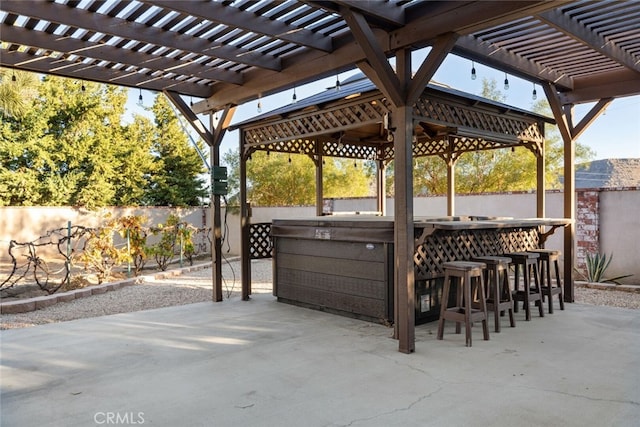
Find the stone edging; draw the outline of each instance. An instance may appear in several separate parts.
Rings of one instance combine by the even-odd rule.
[[[613,283],[588,282],[582,281],[575,281],[575,287],[582,287],[603,290],[611,290],[629,292],[636,293],[640,293],[640,286],[636,285],[617,285]]]
[[[49,295],[23,299],[7,302],[0,303],[0,314],[13,314],[29,312],[51,306],[59,302],[68,302],[73,300],[104,293],[147,281],[160,280],[211,267],[212,261],[205,263],[147,275],[143,275],[114,282],[105,283],[65,292]]]

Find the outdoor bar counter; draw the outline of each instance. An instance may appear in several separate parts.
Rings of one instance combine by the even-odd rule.
[[[277,219],[272,222],[271,231],[273,246],[273,293],[280,301],[384,323],[390,322],[394,319],[393,308],[394,257],[393,253],[394,225],[392,217],[355,215],[351,216],[328,216],[298,219]],[[458,216],[454,217],[414,217],[415,250],[414,255],[416,294],[416,323],[438,319],[444,272],[442,266],[444,262],[456,260],[469,260],[477,256],[501,254],[543,247],[545,239],[557,228],[567,225],[570,220],[545,218],[519,219]]]

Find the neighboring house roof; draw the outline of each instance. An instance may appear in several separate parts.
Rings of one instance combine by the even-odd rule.
[[[607,159],[588,162],[576,165],[575,180],[575,188],[601,188],[624,187],[633,187],[640,186],[640,158],[630,158],[626,159]]]

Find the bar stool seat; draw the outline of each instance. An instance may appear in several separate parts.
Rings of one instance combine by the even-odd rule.
[[[543,249],[536,249],[528,251],[530,252],[539,254],[538,265],[540,273],[540,284],[544,301],[545,296],[548,297],[548,309],[550,314],[553,314],[553,295],[558,295],[559,304],[561,310],[564,310],[564,299],[562,282],[561,282],[558,263],[561,252],[557,250]],[[551,269],[552,263],[555,270],[555,275],[556,283],[554,287],[551,278]]]
[[[455,261],[443,263],[445,278],[437,336],[438,341],[443,339],[444,325],[445,320],[450,320],[456,322],[456,335],[461,332],[461,324],[465,323],[466,347],[472,347],[471,327],[473,322],[480,321],[482,322],[484,340],[489,340],[489,335],[487,321],[487,309],[483,278],[483,270],[487,265],[483,263],[466,261]],[[451,283],[456,278],[457,286],[456,305],[448,308],[447,304],[451,287]],[[473,283],[479,295],[479,308],[473,308],[472,291]]]
[[[484,281],[488,291],[486,292],[487,310],[494,312],[494,324],[495,332],[500,332],[500,315],[506,311],[508,313],[511,327],[515,327],[514,310],[514,302],[512,296],[511,287],[509,281],[509,265],[512,261],[510,257],[492,256],[475,257],[472,261],[485,263],[487,267],[484,272]]]
[[[531,314],[530,303],[537,302],[540,317],[544,317],[543,305],[539,279],[537,262],[540,255],[532,252],[512,252],[503,255],[512,259],[512,264],[515,268],[513,297],[515,304],[514,311],[518,313],[518,301],[522,301],[525,309],[525,321],[531,321]],[[520,290],[520,271],[522,270],[524,288]],[[535,287],[531,286],[531,275],[533,274]]]

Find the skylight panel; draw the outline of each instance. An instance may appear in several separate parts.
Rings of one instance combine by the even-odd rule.
[[[62,35],[70,28],[68,25],[62,24],[61,24],[54,30],[54,34],[60,36],[58,35]]]
[[[87,32],[87,30],[81,29],[77,29],[69,36],[72,38],[77,39],[81,39]]]
[[[188,16],[181,20],[176,24],[169,29],[169,31],[175,32],[194,22],[196,18],[192,16]],[[191,28],[187,31],[184,33],[188,33],[199,26],[198,23]]]
[[[227,26],[222,24],[219,24],[207,31],[199,37],[206,39],[210,38],[212,35],[218,32],[223,31],[227,28]]]
[[[140,23],[144,23],[153,16],[157,13],[161,11],[162,9],[157,6],[152,6],[144,12],[135,20],[135,22]]]
[[[135,0],[128,3],[128,4],[121,12],[116,15],[119,18],[124,19],[128,16],[139,7],[142,6],[140,2]]]
[[[105,42],[107,45],[114,46],[124,39],[122,37],[116,36],[112,36],[114,37],[111,37]]]
[[[175,11],[171,11],[168,13],[159,20],[154,24],[152,26],[157,28],[161,28],[162,27],[169,21],[179,14],[179,13]]]
[[[14,24],[15,26],[24,27],[29,18],[26,17],[21,15],[17,17]]]
[[[96,33],[91,37],[90,37],[89,41],[94,42],[94,43],[99,41],[106,35],[102,33]]]
[[[255,2],[246,9],[247,11],[252,12],[263,7],[263,5],[267,5],[270,3],[269,2],[265,0],[261,0],[256,2]]]

